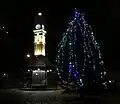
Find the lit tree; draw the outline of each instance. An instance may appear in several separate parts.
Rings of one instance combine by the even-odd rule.
[[[58,47],[56,59],[56,69],[59,77],[62,81],[65,84],[69,86],[72,85],[79,86],[83,88],[86,88],[90,86],[88,85],[99,85],[100,87],[104,81],[104,77],[106,73],[104,67],[104,63],[102,59],[102,56],[100,52],[100,48],[98,43],[96,41],[94,36],[90,24],[89,26],[85,20],[85,15],[84,13],[80,13],[76,8],[75,11],[73,15],[73,19],[69,22],[68,26],[67,31],[63,34],[59,44],[58,43]]]

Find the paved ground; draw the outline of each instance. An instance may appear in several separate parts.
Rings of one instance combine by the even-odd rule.
[[[101,96],[102,97],[98,96],[85,96],[85,97],[83,100],[79,95],[73,94],[62,94],[62,91],[61,90],[57,91],[53,90],[55,91],[50,90],[52,91],[25,91],[21,90],[23,91],[16,89],[13,89],[9,90],[0,90],[0,104],[91,104],[89,103],[94,104],[119,104],[120,102],[120,97],[119,95],[115,95],[111,94],[110,96],[110,94]]]
[[[61,102],[56,98],[59,97],[60,97],[61,93],[60,89],[59,91],[51,91],[53,90],[47,91],[23,91],[16,89],[12,89],[10,90],[1,90],[0,93],[0,104],[57,104],[57,101],[58,102]],[[58,104],[59,104],[61,103],[58,103]]]

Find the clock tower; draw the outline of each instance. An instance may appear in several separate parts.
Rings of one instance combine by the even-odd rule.
[[[45,49],[46,41],[45,36],[47,32],[45,26],[46,28],[46,21],[45,23],[44,18],[41,12],[39,12],[34,18],[34,27],[33,31],[34,35],[34,54],[33,56],[29,54],[27,55],[28,71],[29,75],[30,73],[30,87],[41,88],[47,88],[45,87],[49,88],[56,87],[56,75],[53,71],[52,68],[53,70],[53,66],[52,64],[48,59],[47,55],[44,53],[46,53]]]
[[[45,56],[45,43],[46,45],[45,36],[46,32],[47,33],[45,29],[45,24],[43,18],[42,20],[43,16],[42,18],[42,13],[38,13],[38,14],[35,18],[35,22],[34,20],[35,25],[34,28],[36,29],[33,30],[34,34],[34,54],[35,56],[39,56],[40,55]],[[39,21],[40,20],[42,21]]]

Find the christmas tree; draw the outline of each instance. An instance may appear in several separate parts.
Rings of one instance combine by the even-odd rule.
[[[63,34],[59,44],[58,43],[58,47],[56,59],[56,69],[59,77],[62,81],[63,84],[69,86],[67,87],[74,86],[78,87],[77,86],[81,88],[87,88],[93,85],[98,85],[98,86],[102,85],[104,81],[104,77],[106,73],[105,71],[104,64],[100,50],[99,44],[96,41],[90,25],[87,24],[85,17],[85,13],[80,13],[76,8],[73,14],[73,19],[69,22],[68,27],[65,33]]]

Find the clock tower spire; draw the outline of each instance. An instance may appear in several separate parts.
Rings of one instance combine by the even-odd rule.
[[[35,22],[34,20],[35,26],[34,25],[35,29],[33,30],[34,36],[34,55],[37,56],[41,55],[45,56],[45,43],[46,45],[45,36],[46,32],[47,33],[45,29],[45,25],[43,17],[41,12],[40,11],[36,17],[35,18]]]

